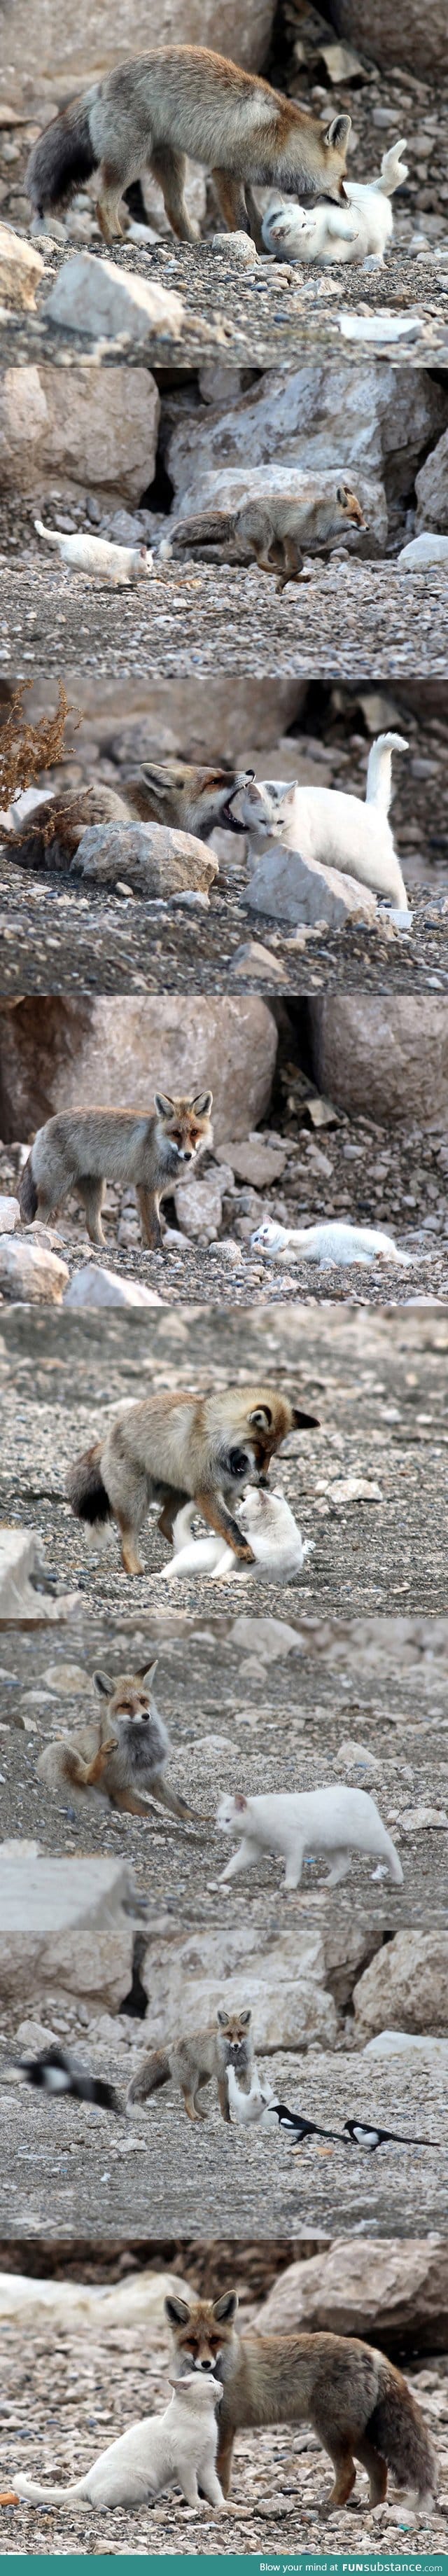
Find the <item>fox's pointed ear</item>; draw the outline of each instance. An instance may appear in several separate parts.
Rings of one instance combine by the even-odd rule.
[[[292,1406],[294,1427],[320,1427],[320,1423],[319,1418],[311,1415],[298,1407]]]
[[[203,1094],[194,1095],[192,1100],[191,1105],[196,1114],[200,1116],[207,1116],[211,1110],[213,1099],[213,1095],[212,1091],[208,1091]]]
[[[217,2012],[217,2020],[221,2027],[228,2027],[229,2016],[227,2010],[223,2007],[218,2007]]]
[[[239,2018],[243,2026],[249,2026],[252,2017],[251,2008],[249,2008],[240,2012]]]
[[[98,1670],[92,1676],[95,1689],[100,1696],[108,1698],[112,1695],[114,1687],[112,1679],[105,1673]]]
[[[352,123],[351,115],[339,114],[332,121],[324,135],[324,143],[341,152],[346,148]]]
[[[151,1688],[159,1659],[157,1657],[150,1667],[145,1670],[141,1677],[144,1684],[149,1689]]]
[[[238,2294],[235,2292],[229,2292],[213,2303],[213,2313],[218,2322],[230,2321],[236,2314],[238,2307]]]
[[[174,2325],[188,2323],[190,2315],[190,2310],[188,2302],[174,2295],[167,2295],[164,2301],[164,2312],[169,2322]]]
[[[154,1093],[155,1108],[157,1115],[162,1117],[171,1115],[175,1106],[173,1099],[169,1095],[165,1095],[158,1091]]]

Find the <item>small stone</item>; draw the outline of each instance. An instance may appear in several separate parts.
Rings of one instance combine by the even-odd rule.
[[[112,263],[81,252],[67,258],[59,272],[45,307],[45,319],[53,324],[94,337],[118,338],[124,334],[133,343],[147,343],[155,335],[180,340],[185,319],[185,308],[178,294],[167,290],[153,279],[146,280],[136,273],[117,269]]]

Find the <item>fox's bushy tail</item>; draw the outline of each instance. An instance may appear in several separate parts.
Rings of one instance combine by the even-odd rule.
[[[45,130],[33,147],[26,172],[25,185],[32,204],[34,214],[44,220],[46,213],[57,206],[67,205],[76,189],[92,176],[98,164],[90,133],[89,109],[97,90],[72,102]]]
[[[111,1507],[101,1473],[101,1444],[97,1443],[85,1453],[78,1455],[73,1464],[67,1480],[66,1493],[76,1517],[90,1524],[103,1524],[112,1517]]]
[[[406,751],[409,747],[407,740],[396,733],[388,732],[377,737],[371,748],[368,764],[366,788],[366,802],[373,802],[387,814],[390,806],[392,779],[391,756],[393,751]]]
[[[192,515],[174,524],[163,544],[163,551],[167,556],[170,551],[175,551],[205,543],[213,544],[228,541],[234,531],[234,513],[229,511],[211,510]]]
[[[389,2362],[383,2389],[366,2427],[366,2433],[401,2484],[415,2490],[420,2498],[435,2497],[437,2490],[437,2467],[434,2449],[421,2411],[401,2373]]]
[[[168,2081],[170,2074],[169,2058],[165,2051],[158,2050],[145,2057],[142,2064],[131,2081],[127,2095],[127,2104],[144,2100]]]
[[[28,1224],[32,1223],[36,1215],[38,1206],[38,1194],[33,1172],[32,1153],[30,1153],[22,1172],[19,1191],[19,1197],[20,1215],[23,1223]]]

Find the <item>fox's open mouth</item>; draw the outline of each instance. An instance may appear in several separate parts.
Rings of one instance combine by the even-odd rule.
[[[233,814],[232,807],[232,796],[230,796],[222,807],[220,819],[222,825],[239,835],[245,832],[246,826]],[[233,795],[242,791],[233,790]]]

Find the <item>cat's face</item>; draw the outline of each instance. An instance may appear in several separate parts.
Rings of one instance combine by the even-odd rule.
[[[295,785],[278,781],[265,781],[259,782],[255,780],[243,788],[238,799],[239,815],[246,829],[269,838],[281,835],[282,827],[294,805]]]
[[[273,1220],[265,1219],[250,1237],[250,1249],[270,1252],[281,1247],[285,1240],[285,1229]]]

